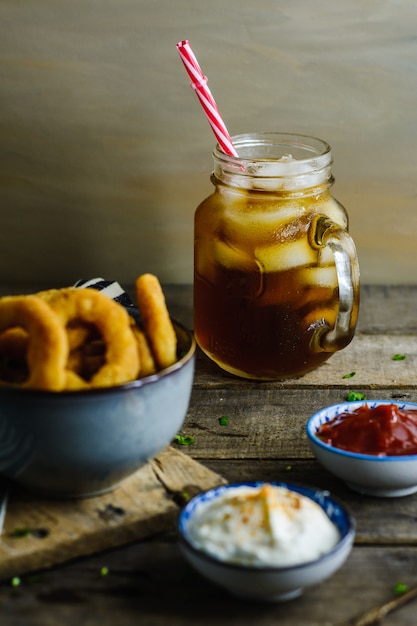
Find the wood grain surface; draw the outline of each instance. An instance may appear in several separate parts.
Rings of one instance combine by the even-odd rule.
[[[305,432],[305,423],[309,415],[323,406],[344,400],[349,390],[360,391],[368,398],[404,399],[417,402],[417,287],[363,286],[357,335],[351,345],[314,372],[298,379],[272,383],[252,383],[226,375],[199,353],[197,359],[195,381],[188,412],[181,433],[194,436],[194,443],[187,447],[173,444],[172,449],[211,472],[209,480],[223,478],[228,481],[259,479],[303,483],[329,490],[349,507],[357,522],[355,543],[351,555],[341,569],[323,584],[307,591],[295,602],[267,605],[237,600],[195,574],[181,556],[173,528],[160,532],[159,526],[148,536],[21,577],[20,584],[15,588],[7,578],[0,585],[0,613],[2,626],[130,626],[139,623],[146,626],[220,625],[235,626],[337,626],[371,608],[395,598],[394,587],[400,582],[410,587],[417,586],[417,494],[401,498],[372,498],[355,493],[321,467],[311,454]],[[187,326],[192,327],[192,286],[169,285],[164,288],[172,315]],[[416,626],[415,600],[384,617],[383,626]],[[159,475],[159,466],[152,468],[150,484],[159,484],[158,489],[171,491],[177,483],[171,484],[172,470]],[[394,362],[392,355],[402,352],[406,359]],[[228,415],[228,425],[222,426],[218,419]],[[342,378],[348,372],[356,372],[350,379]],[[108,568],[108,576],[101,575],[102,567]],[[108,501],[117,506],[114,493]],[[168,497],[169,509],[174,506]]]

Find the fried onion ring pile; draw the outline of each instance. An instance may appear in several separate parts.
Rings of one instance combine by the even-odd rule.
[[[158,278],[150,274],[144,274],[135,281],[136,293],[141,319],[141,325],[130,315],[125,307],[94,288],[78,288],[72,287],[42,291],[31,295],[5,296],[0,298],[0,383],[45,391],[59,391],[106,387],[123,384],[154,373],[172,365],[177,359],[177,338],[166,305],[165,299]]]

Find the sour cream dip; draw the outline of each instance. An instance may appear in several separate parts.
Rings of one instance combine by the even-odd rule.
[[[199,506],[191,517],[188,528],[190,541],[197,548],[204,551],[222,561],[244,565],[277,567],[300,564],[313,560],[330,551],[340,540],[339,531],[320,506],[310,498],[285,488],[266,483],[259,486],[240,486],[228,488],[217,497]]]

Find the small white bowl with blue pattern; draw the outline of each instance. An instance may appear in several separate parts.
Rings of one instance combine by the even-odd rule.
[[[345,562],[351,551],[355,534],[355,521],[345,506],[328,492],[305,486],[272,481],[267,484],[286,488],[313,500],[320,506],[339,531],[340,537],[338,543],[330,550],[318,558],[295,565],[277,566],[262,566],[231,563],[220,559],[194,544],[190,531],[193,517],[201,507],[221,496],[228,490],[238,487],[261,487],[263,482],[240,482],[219,486],[194,496],[181,511],[178,522],[178,535],[180,548],[188,562],[204,577],[233,595],[248,601],[271,602],[280,602],[290,600],[302,594],[305,589],[319,584],[334,574]]]
[[[362,494],[380,497],[402,497],[417,492],[417,455],[381,456],[351,452],[326,444],[317,436],[317,432],[321,425],[343,413],[352,411],[366,405],[371,408],[381,404],[398,406],[400,409],[417,410],[417,403],[399,402],[391,400],[360,400],[362,401],[345,402],[324,408],[312,415],[307,422],[306,429],[310,447],[317,460],[321,463],[324,468],[342,480],[353,490]]]

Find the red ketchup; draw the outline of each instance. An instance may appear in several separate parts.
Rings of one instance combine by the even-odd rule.
[[[410,410],[400,409],[397,405],[391,404],[381,405],[372,408],[367,405],[362,406],[350,412],[345,412],[320,426],[316,433],[320,440],[327,444],[347,451],[371,455],[384,456],[392,456],[417,454],[417,410]]]

